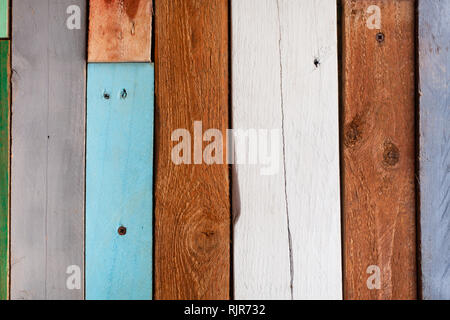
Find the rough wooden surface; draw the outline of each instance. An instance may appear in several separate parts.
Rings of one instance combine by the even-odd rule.
[[[13,0],[12,80],[12,163],[11,210],[11,299],[83,299],[84,241],[84,176],[85,104],[86,0]],[[71,15],[67,13],[67,8],[73,5],[80,7],[81,22],[80,29],[67,29],[66,22]],[[69,290],[66,284],[69,277],[77,274],[65,274],[70,266],[77,266],[80,289]]]
[[[415,6],[413,0],[344,0],[343,17],[344,28],[343,33],[343,177],[344,293],[346,299],[416,299],[416,237],[415,214],[415,140],[414,125],[415,121],[414,40],[414,28]],[[371,15],[366,12],[370,5],[377,5],[381,10],[381,29],[369,29],[367,23]],[[376,282],[369,272],[380,268],[380,289],[376,289]],[[384,41],[376,40],[379,32],[384,33]]]
[[[152,299],[152,208],[153,135],[154,68],[150,63],[90,63],[88,67],[86,173],[86,299],[93,300],[103,299],[115,300]]]
[[[178,143],[171,141],[172,132],[177,129],[188,129],[193,134],[194,121],[202,121],[203,129],[217,128],[224,133],[228,123],[228,0],[175,0],[171,1],[155,0],[155,80],[156,84],[155,153],[155,259],[155,299],[228,299],[230,295],[230,218],[229,173],[228,166],[224,164],[188,164],[175,165],[171,158],[172,148]]]
[[[0,43],[0,300],[5,300],[8,298],[9,278],[9,208],[10,156],[10,42],[6,40],[1,40]]]
[[[151,55],[152,0],[89,0],[89,29],[88,62],[149,62]]]
[[[450,300],[450,128],[450,54],[449,50],[450,44],[450,0],[433,1],[425,0],[419,0],[419,51],[420,129],[420,186],[421,246],[422,294],[424,299]]]
[[[342,299],[340,215],[338,98],[336,5],[327,0],[288,1],[278,0],[241,0],[232,2],[232,71],[233,99],[232,112],[234,129],[278,129],[277,141],[279,147],[275,152],[273,171],[264,176],[264,169],[270,166],[266,163],[234,165],[233,171],[234,257],[234,298],[239,299]],[[236,158],[245,158],[240,150],[236,150]]]
[[[0,38],[8,38],[9,34],[9,0],[0,0]]]

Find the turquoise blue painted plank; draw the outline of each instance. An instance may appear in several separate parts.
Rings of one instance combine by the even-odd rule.
[[[449,86],[450,82],[450,0],[433,1],[429,0],[420,0],[419,5],[419,71],[420,103],[419,115],[420,121],[420,199],[421,261],[422,296],[426,300],[450,300],[450,90]]]
[[[142,63],[95,63],[88,65],[86,176],[86,299],[91,300],[103,299],[112,300],[152,299],[152,193],[154,106],[154,69],[152,64]],[[120,235],[118,230],[122,227],[126,227],[126,235]]]

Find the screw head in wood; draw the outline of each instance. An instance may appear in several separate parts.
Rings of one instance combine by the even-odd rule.
[[[127,230],[126,227],[122,226],[121,225],[118,229],[118,234],[122,236],[126,235]]]
[[[110,94],[109,93],[105,91],[103,94],[104,99],[109,100],[110,98]]]
[[[377,32],[376,38],[379,43],[380,43],[384,42],[385,38],[385,37],[384,33],[380,32],[378,34]]]

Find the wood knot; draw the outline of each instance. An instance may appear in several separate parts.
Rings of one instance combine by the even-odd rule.
[[[344,145],[348,147],[354,147],[362,138],[363,131],[362,129],[363,123],[362,119],[360,115],[357,115],[346,127],[344,131]]]
[[[213,231],[205,231],[201,233],[203,234],[207,237],[210,237],[214,235],[216,233]]]
[[[391,142],[385,142],[384,144],[383,163],[387,166],[392,167],[396,165],[397,165],[400,159],[400,152],[397,146]]]

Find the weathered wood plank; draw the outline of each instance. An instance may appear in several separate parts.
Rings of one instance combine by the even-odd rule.
[[[84,241],[84,174],[85,102],[86,0],[13,0],[13,7],[12,82],[12,155],[11,218],[11,299],[83,299]]]
[[[450,154],[450,53],[450,25],[448,20],[450,16],[450,0],[433,1],[425,0],[419,0],[419,50],[420,130],[420,191],[421,241],[421,263],[422,295],[424,299],[450,300]]]
[[[9,36],[9,0],[0,0],[0,38],[8,38]]]
[[[346,299],[416,299],[416,235],[415,212],[415,85],[414,73],[415,63],[414,32],[415,5],[414,0],[363,0],[359,1],[345,0],[343,4],[343,156],[343,179],[344,295]]]
[[[186,164],[176,165],[171,158],[172,149],[180,140],[172,142],[171,136],[175,129],[187,129],[192,136],[193,121],[202,121],[203,130],[214,128],[225,134],[228,123],[228,0],[175,0],[171,1],[157,0],[155,4],[156,125],[155,238],[155,299],[228,299],[230,295],[230,217],[229,172],[227,164]],[[196,160],[201,160],[201,151]]]
[[[87,114],[86,209],[86,299],[152,299],[152,203],[153,131],[154,71],[153,64],[144,63],[127,63],[123,64],[88,64]]]
[[[9,212],[10,162],[10,42],[6,40],[1,40],[0,43],[0,300],[5,300],[8,298],[9,284]]]
[[[260,163],[256,166],[245,164],[235,164],[233,173],[234,257],[235,299],[342,299],[340,232],[339,152],[336,5],[326,0],[289,1],[265,0],[232,1],[233,121],[233,129],[272,129],[279,144],[278,149],[268,141],[262,141],[273,150],[274,171],[264,175],[264,168],[268,168],[268,163]],[[237,158],[246,157],[236,149]]]
[[[151,55],[152,0],[89,0],[89,27],[88,62],[149,62]]]

